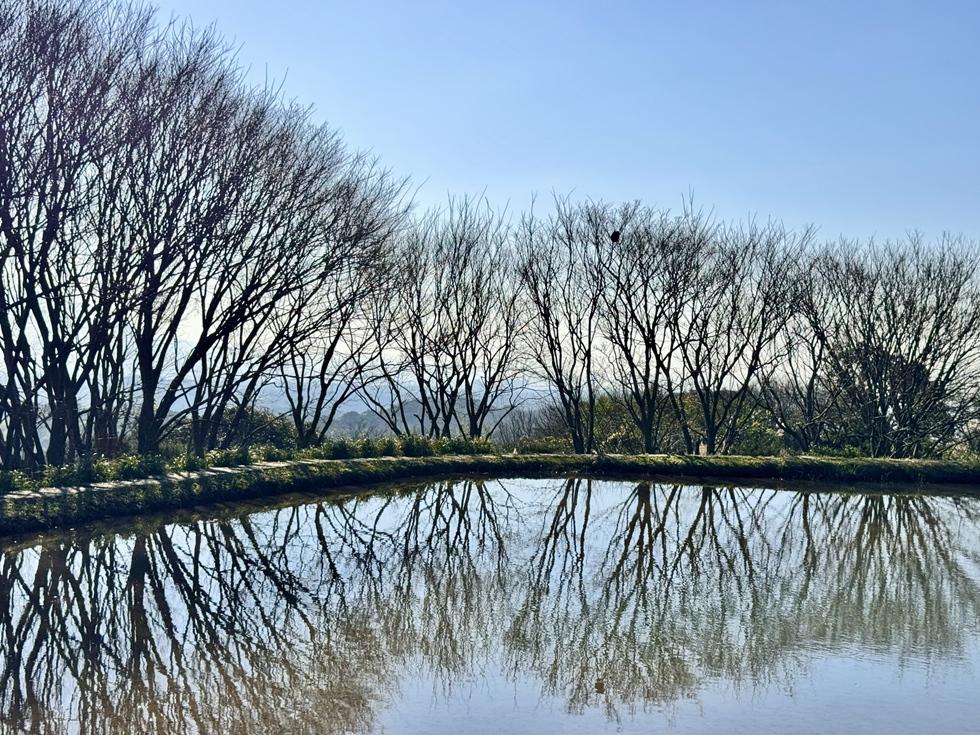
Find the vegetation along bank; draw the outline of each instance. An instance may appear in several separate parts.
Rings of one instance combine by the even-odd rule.
[[[800,456],[782,457],[647,455],[452,454],[446,455],[377,457],[352,459],[294,459],[169,473],[143,479],[106,481],[84,485],[14,490],[0,496],[0,534],[39,530],[108,517],[133,515],[154,510],[188,507],[204,503],[271,496],[295,491],[328,490],[401,480],[451,475],[556,476],[571,474],[642,477],[656,476],[724,481],[772,480],[825,481],[843,485],[870,482],[951,484],[980,486],[980,463],[928,460],[854,459]]]

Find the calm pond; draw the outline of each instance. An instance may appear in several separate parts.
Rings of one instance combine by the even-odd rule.
[[[0,732],[175,733],[677,733],[980,733],[980,498],[865,494],[555,479],[440,482],[342,498],[300,499],[282,507],[231,509],[205,520],[135,522],[111,532],[6,544],[0,560]]]

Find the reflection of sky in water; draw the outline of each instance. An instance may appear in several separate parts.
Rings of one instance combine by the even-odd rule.
[[[38,732],[350,732],[645,732],[667,728],[679,732],[968,732],[980,730],[980,502],[967,498],[865,495],[555,480],[435,483],[406,491],[323,501],[166,526],[147,522],[95,537],[49,539],[40,545],[8,550],[0,560],[0,733],[32,728]]]
[[[520,677],[515,681],[495,671],[450,699],[433,697],[431,680],[405,680],[398,702],[380,715],[382,731],[409,735],[435,733],[466,733],[470,735],[557,732],[580,733],[604,732],[635,733],[665,732],[686,733],[782,733],[850,735],[854,733],[974,733],[980,731],[980,706],[977,702],[978,677],[968,668],[943,677],[926,676],[921,669],[898,674],[892,658],[831,658],[816,658],[791,685],[768,687],[749,693],[726,685],[724,681],[710,683],[695,697],[653,709],[645,715],[626,716],[613,723],[599,710],[587,710],[570,718],[562,702],[539,699],[539,685],[530,677]],[[973,648],[974,661],[980,660],[980,650]]]

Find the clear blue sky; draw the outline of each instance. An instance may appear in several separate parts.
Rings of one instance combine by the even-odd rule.
[[[315,107],[317,117],[340,129],[352,146],[374,150],[389,167],[424,184],[417,199],[425,203],[445,200],[447,192],[486,192],[493,201],[519,211],[535,193],[546,198],[554,191],[610,200],[638,198],[675,209],[687,191],[725,217],[775,216],[794,226],[814,221],[824,236],[894,237],[914,227],[932,236],[946,229],[980,239],[980,2],[516,2],[468,1],[161,0],[161,15],[189,16],[199,25],[213,23],[240,48],[239,57],[255,77],[284,77],[287,94]]]

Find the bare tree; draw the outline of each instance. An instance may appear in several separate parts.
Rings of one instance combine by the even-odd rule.
[[[840,442],[858,446],[872,456],[924,457],[950,449],[963,441],[963,429],[978,418],[980,387],[980,291],[977,284],[979,256],[975,247],[950,237],[930,246],[915,234],[905,242],[863,246],[847,242],[825,249],[817,260],[814,275],[822,281],[829,297],[812,316],[814,332],[826,354],[826,379],[842,396],[834,428]]]
[[[340,309],[325,296],[354,282],[343,273],[365,271],[389,239],[403,185],[367,157],[349,153],[332,130],[310,125],[307,112],[283,101],[278,90],[249,88],[226,45],[212,30],[200,32],[178,24],[156,27],[153,12],[116,3],[37,3],[8,1],[0,5],[0,83],[5,91],[0,106],[0,347],[3,357],[0,394],[0,449],[6,466],[62,463],[97,452],[120,452],[130,440],[140,452],[155,452],[170,433],[186,426],[193,451],[201,452],[228,440],[229,432],[270,388],[292,355],[319,339]]]
[[[522,263],[521,274],[532,319],[526,334],[525,347],[539,376],[547,381],[552,399],[560,408],[575,451],[584,454],[595,450],[595,408],[600,389],[598,343],[601,333],[601,314],[605,270],[601,261],[611,234],[608,228],[608,209],[602,204],[575,206],[566,199],[556,199],[554,214],[542,220],[529,213],[522,220],[518,235]],[[632,216],[633,207],[629,206],[620,215]]]
[[[396,433],[417,433],[440,437],[459,435],[473,438],[491,435],[503,419],[522,402],[524,381],[517,368],[517,341],[524,323],[507,222],[484,202],[474,198],[450,199],[446,209],[427,212],[409,228],[401,241],[394,266],[398,277],[392,287],[376,305],[373,320],[377,358],[372,378],[366,381],[362,394],[371,409]]]
[[[815,253],[807,252],[803,257],[795,280],[796,292],[790,314],[773,347],[778,359],[770,362],[759,374],[759,398],[790,445],[805,452],[818,449],[826,443],[834,414],[839,408],[840,391],[827,376],[827,348],[814,327],[826,311],[829,294],[826,280],[819,277]]]
[[[664,370],[674,408],[690,450],[709,454],[730,452],[754,404],[751,389],[756,378],[770,362],[778,358],[772,349],[792,309],[794,262],[802,246],[811,236],[809,229],[797,235],[774,223],[705,228],[699,217],[693,217],[686,245],[700,262],[689,284],[690,291],[682,297],[684,306],[672,316],[670,326],[678,358],[677,367]]]
[[[918,237],[884,246],[849,243],[805,253],[813,231],[789,232],[778,224],[730,226],[688,206],[677,216],[633,202],[617,206],[557,199],[551,216],[526,214],[516,229],[483,199],[463,197],[408,221],[404,183],[369,156],[351,152],[332,129],[317,125],[277,88],[248,85],[228,45],[213,31],[157,22],[153,10],[112,0],[0,0],[0,460],[5,468],[36,468],[127,451],[158,452],[180,439],[196,454],[242,441],[260,406],[283,397],[300,445],[321,443],[342,406],[359,399],[399,435],[488,437],[540,387],[552,401],[536,419],[559,416],[576,452],[600,450],[596,424],[644,451],[730,452],[763,406],[790,446],[803,450],[856,448],[875,456],[931,456],[959,447],[980,418],[980,298],[977,249],[951,237],[929,246]]]
[[[120,390],[115,374],[104,380],[108,364],[119,345],[121,317],[129,304],[119,272],[120,247],[107,239],[99,208],[111,198],[104,183],[113,176],[106,162],[120,144],[116,113],[150,28],[150,16],[146,11],[96,3],[30,3],[13,1],[0,4],[0,199],[0,345],[4,359],[0,395],[0,423],[5,428],[2,450],[5,467],[43,462],[62,463],[90,450],[112,394]]]
[[[297,299],[283,314],[291,328],[288,349],[279,371],[299,446],[310,446],[322,442],[341,406],[366,385],[369,369],[382,355],[372,329],[372,309],[390,295],[393,284],[393,245],[406,211],[401,203],[405,182],[394,178],[375,163],[363,157],[354,157],[329,209],[330,217],[322,226],[330,234],[325,243],[336,250],[335,254],[317,253],[323,262],[333,264],[305,298]]]
[[[648,453],[662,449],[665,415],[670,409],[674,373],[672,367],[681,335],[669,327],[677,321],[691,293],[691,283],[698,267],[700,242],[691,238],[691,222],[656,210],[623,207],[617,219],[607,216],[606,228],[618,235],[607,243],[608,253],[601,261],[605,276],[602,306],[603,334],[611,349],[610,372],[616,392],[626,407],[642,438],[643,450]]]

